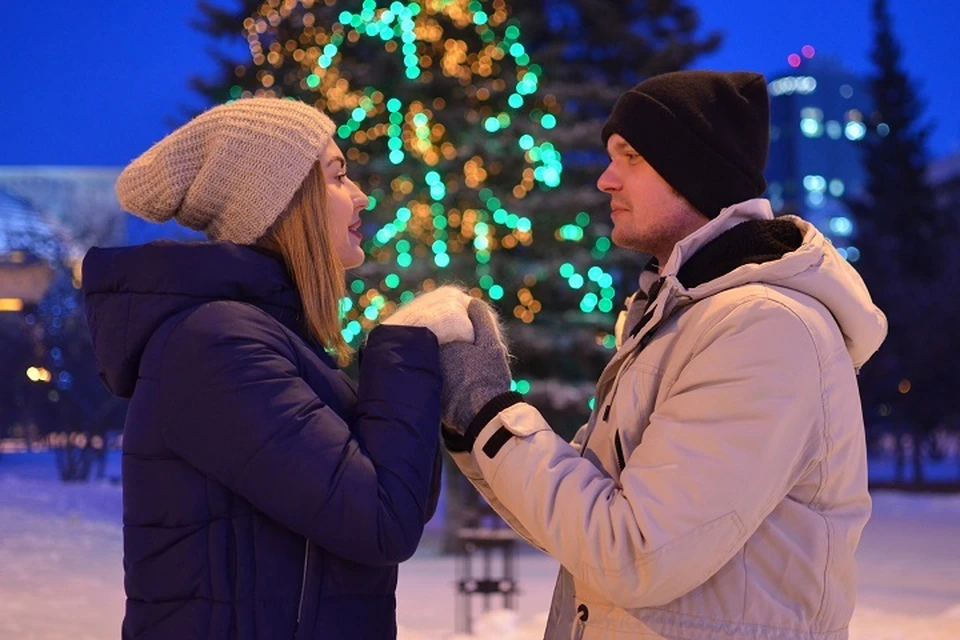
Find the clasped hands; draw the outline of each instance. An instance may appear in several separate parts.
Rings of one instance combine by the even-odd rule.
[[[389,325],[418,326],[428,328],[437,336],[440,347],[440,361],[443,383],[441,398],[443,424],[446,429],[462,436],[478,414],[489,401],[511,389],[511,378],[508,349],[505,343],[495,310],[485,302],[470,296],[458,287],[448,285],[420,295],[400,308],[383,322]]]

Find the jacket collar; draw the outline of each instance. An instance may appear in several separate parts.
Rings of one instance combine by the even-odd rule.
[[[632,336],[646,341],[660,323],[679,308],[726,290],[753,283],[775,284],[779,288],[805,295],[826,307],[837,322],[855,367],[859,368],[879,347],[886,335],[887,323],[884,314],[873,303],[866,287],[856,270],[841,256],[826,237],[810,223],[795,216],[782,216],[776,221],[795,225],[801,237],[800,245],[777,256],[775,250],[760,260],[743,258],[739,261],[728,261],[727,266],[734,265],[731,271],[718,266],[710,278],[680,278],[683,267],[711,242],[743,223],[773,221],[773,215],[768,200],[754,199],[725,208],[717,218],[684,239],[676,245],[653,288],[648,291],[654,294],[645,307],[644,320],[639,325],[622,327],[628,330],[639,327],[639,331],[631,331]],[[792,248],[792,240],[781,247]],[[628,343],[618,335],[618,342]]]
[[[660,271],[662,277],[675,277],[685,262],[704,246],[722,234],[743,222],[754,220],[774,220],[774,215],[768,200],[759,198],[746,201],[723,209],[719,215],[708,223],[676,244],[667,261]]]

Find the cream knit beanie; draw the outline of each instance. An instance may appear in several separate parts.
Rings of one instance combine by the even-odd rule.
[[[260,238],[286,208],[332,137],[335,127],[329,117],[308,104],[288,99],[259,97],[243,99],[214,107],[174,131],[127,166],[118,178],[115,188],[120,203],[128,211],[149,221],[162,222],[175,218],[180,224],[205,233],[210,239],[250,245]]]

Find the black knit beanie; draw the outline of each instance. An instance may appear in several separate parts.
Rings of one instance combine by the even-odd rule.
[[[769,144],[769,101],[765,79],[761,74],[745,72],[681,71],[658,75],[644,81],[620,97],[601,132],[604,146],[613,133],[619,134],[675,189],[703,214],[712,219],[725,207],[759,196],[767,189],[763,175]]]

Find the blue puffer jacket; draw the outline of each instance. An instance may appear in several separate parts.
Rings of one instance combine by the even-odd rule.
[[[398,564],[412,555],[435,505],[439,484],[440,379],[436,337],[424,328],[385,326],[372,331],[362,355],[359,388],[305,338],[298,295],[279,258],[249,248],[225,243],[186,244],[159,242],[139,247],[91,250],[83,264],[83,280],[87,313],[102,377],[113,394],[130,399],[123,446],[124,562],[127,602],[122,637],[144,639],[383,639],[396,637],[395,596]]]

